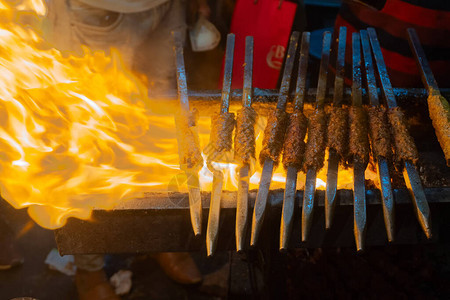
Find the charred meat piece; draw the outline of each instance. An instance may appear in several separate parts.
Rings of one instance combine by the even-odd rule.
[[[344,107],[333,107],[331,110],[328,123],[327,145],[330,149],[334,149],[340,156],[341,160],[346,160],[348,153],[348,109]]]
[[[260,164],[264,166],[264,163],[267,158],[272,159],[277,165],[283,146],[286,128],[288,120],[288,114],[284,110],[276,109],[271,111],[268,117],[267,122],[264,133],[264,137],[262,145],[262,149],[259,156]]]
[[[316,110],[310,117],[309,121],[308,132],[308,137],[306,146],[305,155],[304,169],[306,170],[315,168],[318,172],[323,166],[326,144],[326,128],[327,122],[326,113],[322,110]]]
[[[394,140],[395,152],[395,156],[397,161],[406,161],[410,160],[414,163],[416,163],[418,159],[418,152],[413,139],[410,135],[408,131],[406,120],[405,116],[400,107],[393,107],[395,108],[390,108],[388,112],[389,122],[391,126],[391,130]]]
[[[371,143],[375,161],[379,155],[389,160],[392,155],[390,131],[388,125],[388,121],[387,112],[386,108],[379,106],[375,106],[368,109],[369,121],[370,134],[372,145]]]
[[[212,126],[210,138],[210,146],[207,152],[209,160],[213,160],[219,156],[224,152],[232,150],[232,135],[235,124],[234,113],[226,113],[215,113],[212,118],[211,126]]]
[[[251,107],[242,107],[237,113],[236,125],[235,138],[234,140],[235,146],[234,154],[236,159],[239,160],[243,164],[250,164],[252,160],[256,160],[255,147],[255,127],[257,116],[256,111]]]
[[[300,169],[302,165],[306,145],[304,141],[307,130],[307,119],[302,112],[296,112],[289,115],[289,123],[287,127],[286,133],[286,137],[284,146],[283,151],[283,164],[286,169],[291,166]]]
[[[196,131],[196,125],[198,117],[198,112],[194,109],[186,115],[182,113],[178,113],[175,118],[177,130],[178,144],[180,163],[181,168],[184,169],[201,168],[203,165],[203,158],[201,154],[199,143],[198,134]]]
[[[349,136],[350,152],[351,158],[355,159],[359,162],[365,165],[369,162],[370,148],[368,134],[367,116],[365,111],[363,107],[352,106],[349,110],[349,121],[350,129]]]
[[[449,104],[445,98],[440,95],[430,95],[427,100],[428,104],[429,114],[439,142],[444,153],[448,166],[450,166],[450,108]]]

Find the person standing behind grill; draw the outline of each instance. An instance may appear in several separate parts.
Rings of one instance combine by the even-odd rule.
[[[417,33],[424,48],[431,67],[439,86],[450,87],[450,1],[438,0],[343,0],[342,4],[335,23],[335,32],[339,31],[339,26],[347,26],[347,43],[351,44],[351,33],[373,26],[376,30],[393,87],[421,87],[422,85],[418,69],[414,60],[413,55],[408,43],[407,28],[415,28]],[[346,60],[351,66],[351,51],[347,51]],[[346,78],[351,78],[351,74],[347,74]]]
[[[47,40],[63,52],[70,54],[74,53],[83,55],[82,46],[87,46],[93,50],[102,50],[109,54],[111,48],[117,49],[121,55],[124,62],[128,67],[145,74],[149,81],[149,91],[157,94],[166,89],[176,87],[175,66],[172,49],[173,45],[171,31],[181,31],[184,37],[187,28],[185,14],[186,1],[182,0],[48,0],[48,11],[46,31]],[[109,283],[103,270],[104,264],[104,259],[102,255],[75,255],[75,262],[77,266],[76,283],[80,299],[118,299]],[[188,253],[158,253],[153,256],[158,262],[165,273],[176,282],[183,284],[195,284],[201,282],[202,276],[194,262]],[[206,0],[194,0],[199,14],[208,17],[210,12]]]

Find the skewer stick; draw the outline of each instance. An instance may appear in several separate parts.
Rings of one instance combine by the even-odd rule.
[[[325,225],[326,229],[330,228],[332,223],[336,202],[336,197],[338,174],[338,169],[340,157],[334,148],[329,150],[326,191],[325,196]],[[334,98],[333,103],[334,107],[338,107],[342,105],[343,94],[344,90],[344,75],[346,40],[347,32],[346,27],[340,27],[338,45],[338,50],[336,64],[336,73],[334,91]]]
[[[405,161],[404,163],[405,167],[403,173],[407,187],[412,197],[418,220],[427,238],[431,238],[431,226],[429,206],[425,196],[419,175],[414,165],[411,161]],[[395,96],[389,78],[384,60],[381,52],[381,48],[375,31],[372,27],[367,29],[375,58],[380,79],[382,86],[383,95],[389,108],[397,107]]]
[[[264,164],[254,209],[252,223],[251,242],[251,246],[255,246],[262,226],[265,214],[274,165],[274,161],[268,158],[264,161]],[[286,58],[284,70],[277,105],[277,109],[285,109],[287,101],[292,70],[299,37],[299,32],[293,32],[290,39],[288,51]]]
[[[395,226],[394,219],[394,201],[389,171],[388,160],[382,156],[378,156],[376,159],[376,164],[379,181],[381,186],[382,206],[385,224],[388,240],[391,243],[394,239],[394,230]],[[364,59],[365,71],[368,84],[368,92],[370,104],[375,107],[380,105],[376,84],[376,80],[374,71],[369,39],[366,30],[361,30],[360,33]]]
[[[200,190],[200,185],[197,172],[193,169],[188,169],[185,171],[187,178],[187,182],[189,193],[189,201],[191,222],[193,227],[194,235],[201,235],[202,217],[202,204]],[[178,91],[178,96],[180,100],[181,111],[187,116],[190,111],[185,68],[183,49],[181,33],[176,31],[171,34],[173,34],[175,46],[174,48],[176,60],[177,79]]]
[[[360,251],[364,249],[364,238],[366,227],[366,208],[365,185],[365,170],[366,166],[355,158],[353,162],[354,174],[354,189],[353,193],[354,199],[354,233],[357,250]],[[352,33],[352,47],[353,69],[352,96],[352,105],[358,107],[362,107],[362,97],[361,66],[361,47],[360,38],[358,33]]]
[[[280,250],[287,249],[291,234],[294,215],[297,177],[298,169],[293,166],[289,166],[287,170],[286,181],[280,230]],[[296,92],[294,100],[294,111],[303,111],[303,107],[306,90],[306,81],[307,71],[310,40],[310,32],[304,32],[302,36],[301,48],[300,53],[298,75],[297,79]]]
[[[439,88],[432,72],[425,54],[415,30],[412,28],[408,29],[409,42],[410,46],[413,51],[416,63],[421,72],[421,76],[423,84],[428,90],[429,96],[427,100],[428,104],[429,112],[437,137],[445,156],[447,165],[450,167],[450,127],[449,123],[450,117],[450,106],[447,100],[440,93]]]
[[[307,170],[305,186],[302,209],[302,241],[306,241],[311,227],[314,207],[314,202],[316,186],[316,180],[317,170],[315,168]],[[331,32],[324,32],[322,48],[322,53],[316,98],[316,110],[323,110],[326,93],[327,78],[331,41]]]
[[[241,252],[244,248],[248,223],[248,201],[249,179],[250,175],[249,173],[250,166],[246,164],[239,169],[239,175],[236,215],[236,226],[235,230],[236,240],[236,250]],[[251,107],[252,101],[252,84],[253,62],[253,37],[249,36],[246,37],[245,52],[244,82],[243,89],[242,105],[245,107]]]
[[[214,169],[212,165],[208,163],[208,167],[213,171],[213,180],[210,206],[206,238],[207,255],[212,256],[215,252],[217,244],[220,220],[220,207],[224,176],[222,171]],[[232,77],[233,59],[235,39],[235,34],[227,34],[227,41],[225,61],[222,97],[220,113],[228,113],[229,107],[231,88]]]

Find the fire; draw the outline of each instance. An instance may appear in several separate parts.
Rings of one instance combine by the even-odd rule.
[[[15,7],[0,0],[0,137],[0,185],[2,197],[16,208],[28,208],[29,215],[41,226],[53,229],[64,225],[68,217],[88,219],[93,208],[110,209],[122,201],[140,196],[149,191],[168,192],[170,183],[178,182],[178,189],[186,192],[186,186],[178,180],[180,173],[174,119],[172,113],[176,108],[176,103],[166,104],[147,98],[147,90],[139,79],[123,66],[119,54],[115,52],[110,56],[84,48],[84,55],[80,57],[63,55],[44,41],[40,32],[46,9],[43,0],[15,1]],[[225,190],[236,190],[238,165],[231,160],[215,162],[215,167],[225,172]],[[201,117],[199,123],[199,133],[202,149],[208,144],[211,121],[209,117]],[[202,190],[211,190],[212,174],[205,165],[199,172]],[[284,188],[285,172],[280,164],[274,173],[272,188]],[[261,117],[257,127],[257,154],[261,148],[265,119]],[[252,189],[257,189],[262,169],[258,164],[250,180]],[[324,170],[319,173],[318,188],[324,188],[326,175]],[[304,176],[299,175],[299,189],[304,185]]]

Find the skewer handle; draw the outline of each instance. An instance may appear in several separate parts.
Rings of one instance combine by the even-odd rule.
[[[301,48],[300,53],[298,73],[294,102],[294,109],[298,111],[302,111],[303,109],[304,100],[306,93],[306,84],[307,74],[308,60],[310,44],[310,32],[303,32],[302,37]]]
[[[360,37],[358,33],[352,33],[352,70],[353,78],[352,85],[352,105],[358,107],[362,106],[362,91],[361,68],[361,48]]]
[[[345,65],[345,59],[346,41],[347,31],[346,27],[340,27],[339,31],[338,44],[338,48],[336,64],[336,72],[334,90],[334,98],[333,103],[336,107],[342,105],[343,96],[344,92],[344,87]]]
[[[425,54],[420,42],[419,38],[414,28],[408,28],[407,30],[409,39],[408,40],[413,53],[415,58],[416,63],[421,73],[421,78],[423,83],[427,88],[430,95],[440,95],[440,91],[434,76],[432,72]]]
[[[323,33],[322,53],[319,74],[318,85],[316,99],[316,109],[323,109],[324,104],[326,95],[327,87],[327,79],[329,60],[330,56],[331,38],[331,33],[327,31]]]
[[[244,75],[244,79],[242,99],[242,105],[245,107],[250,107],[252,103],[252,94],[253,90],[252,89],[253,67],[253,58],[254,42],[252,36],[247,36],[245,42],[245,60]]]
[[[227,113],[229,109],[232,79],[233,65],[234,48],[235,42],[235,35],[231,33],[227,35],[226,55],[225,60],[224,73],[223,84],[221,104],[220,113]]]
[[[186,113],[190,111],[189,104],[187,84],[185,65],[184,58],[183,46],[181,32],[177,31],[173,31],[172,34],[174,39],[174,43],[175,47],[174,47],[176,62],[177,79],[178,91],[178,98],[179,96],[182,111]]]
[[[285,109],[289,92],[290,82],[294,63],[296,50],[298,45],[299,36],[299,32],[293,32],[290,39],[287,56],[286,57],[282,80],[281,83],[279,96],[277,104],[277,109]]]
[[[366,30],[361,30],[360,33],[361,41],[363,52],[364,62],[366,77],[368,85],[368,93],[370,104],[373,106],[379,106],[380,104],[378,93],[376,85],[376,79],[373,65],[373,61],[370,46],[369,38]]]

